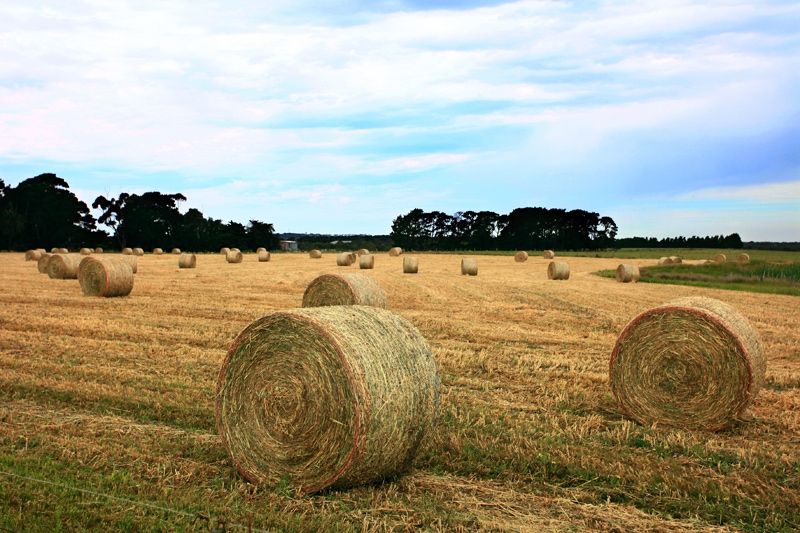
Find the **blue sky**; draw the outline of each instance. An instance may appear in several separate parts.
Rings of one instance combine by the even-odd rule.
[[[583,208],[614,217],[623,236],[740,233],[745,240],[800,240],[800,2],[760,1],[490,1],[229,1],[126,2],[93,0],[81,2],[0,2],[0,178],[12,184],[44,171],[57,172],[89,204],[97,195],[154,190],[184,193],[189,199],[181,208],[196,207],[214,218],[272,221],[279,231],[387,233],[394,217],[416,207],[448,211],[488,209],[503,213],[520,206]]]

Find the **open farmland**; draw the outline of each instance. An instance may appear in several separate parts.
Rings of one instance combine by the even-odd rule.
[[[305,286],[320,273],[358,271],[357,267],[336,267],[334,253],[315,260],[304,254],[274,254],[269,263],[258,263],[254,254],[246,254],[243,264],[228,264],[221,255],[198,255],[197,269],[178,270],[176,256],[141,256],[133,293],[127,298],[106,299],[82,297],[77,281],[48,279],[20,254],[0,254],[0,528],[16,531],[94,528],[196,530],[218,525],[290,530],[527,530],[671,531],[719,529],[791,530],[800,526],[800,303],[798,297],[646,283],[623,284],[591,274],[620,264],[618,259],[569,257],[571,276],[568,281],[547,281],[547,261],[534,255],[524,264],[505,256],[478,256],[478,277],[460,276],[460,255],[420,254],[419,275],[402,275],[402,258],[376,253],[374,270],[366,271],[386,289],[390,308],[414,323],[431,343],[443,381],[439,421],[425,439],[411,473],[383,484],[299,497],[288,487],[257,488],[245,483],[233,468],[216,434],[213,395],[220,364],[233,337],[253,320],[273,310],[300,306]],[[745,419],[731,431],[708,433],[642,427],[620,416],[608,388],[608,359],[619,331],[638,312],[679,296],[706,295],[733,304],[761,334],[768,363],[766,384]],[[648,259],[635,261],[641,266],[656,264]]]

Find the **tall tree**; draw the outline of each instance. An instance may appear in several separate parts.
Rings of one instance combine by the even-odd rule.
[[[181,246],[177,239],[181,216],[177,204],[187,198],[181,194],[165,194],[158,192],[147,192],[141,195],[121,193],[118,198],[107,199],[103,196],[97,197],[91,207],[104,210],[98,221],[113,228],[115,236],[120,246],[139,246],[145,248]]]

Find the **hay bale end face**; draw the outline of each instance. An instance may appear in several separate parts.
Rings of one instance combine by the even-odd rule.
[[[343,305],[363,305],[383,308],[387,308],[387,299],[384,290],[375,280],[368,276],[361,274],[325,274],[316,278],[308,285],[303,296],[302,307],[313,307]]]
[[[220,254],[223,255],[228,256],[226,255],[230,252],[230,248],[226,247],[224,247],[220,249]]]
[[[86,257],[80,263],[78,270],[78,278],[83,294],[89,296],[111,297],[128,296],[132,290],[134,282],[134,273],[129,261],[124,258],[106,258]]]
[[[77,254],[54,254],[50,259],[47,265],[47,274],[52,279],[77,279],[78,268],[83,257]]]
[[[322,258],[322,253],[319,249],[314,249],[309,252],[309,257],[313,259],[318,259]]]
[[[568,263],[559,261],[553,261],[549,263],[547,273],[548,279],[553,280],[568,280],[570,275],[570,268]]]
[[[239,251],[230,250],[226,256],[226,262],[235,264],[242,263],[243,259],[243,254]]]
[[[478,270],[477,261],[472,258],[463,258],[461,261],[461,274],[464,275],[476,276],[478,274]]]
[[[523,262],[527,261],[529,256],[527,252],[523,251],[519,251],[514,255],[515,262]]]
[[[175,255],[179,255],[182,253],[180,248],[173,248],[171,251],[172,254]]]
[[[634,283],[639,281],[640,277],[640,273],[638,265],[628,264],[620,264],[616,270],[616,278],[618,282],[627,283]]]
[[[348,253],[339,253],[337,255],[336,262],[337,266],[350,266],[354,264],[355,258],[354,254]]]
[[[196,268],[196,261],[197,263],[196,255],[191,253],[182,253],[179,258],[178,264],[179,268],[184,269],[189,269]]]
[[[369,254],[359,256],[359,269],[374,269],[374,255]]]
[[[41,258],[43,254],[41,251],[37,250],[28,250],[25,254],[25,260],[28,261],[37,261]]]
[[[41,255],[37,262],[37,268],[39,273],[46,274],[48,273],[48,265],[51,258],[54,254],[46,253]]]
[[[260,250],[262,251],[257,252],[257,258],[259,262],[269,262],[271,258],[271,256],[270,252],[264,249]]]
[[[412,274],[418,274],[418,258],[411,256],[407,256],[403,258],[403,273]]]
[[[737,262],[739,265],[746,265],[750,263],[750,258],[749,254],[745,253],[741,253],[738,257]]]
[[[726,263],[727,261],[727,256],[724,254],[720,253],[715,255],[713,259],[715,263],[720,263],[718,264]]]
[[[728,427],[740,418],[763,384],[766,365],[758,335],[746,319],[733,308],[720,301],[703,297],[690,297],[675,300],[641,313],[626,326],[617,341],[610,359],[610,383],[612,391],[624,413],[646,426],[654,424],[683,428],[715,431]]]
[[[156,247],[158,248],[154,248],[152,252],[153,255],[163,255],[163,253],[164,253],[162,248]]]
[[[402,248],[398,247],[391,247],[389,251],[389,255],[394,257],[399,256],[403,254],[403,252]]]
[[[543,254],[543,258],[548,259],[554,259],[555,255],[554,251],[552,250],[544,250]]]
[[[133,251],[135,256],[143,256],[144,254],[144,250],[141,248],[134,248]]]
[[[405,471],[413,460],[423,438],[434,421],[438,407],[440,382],[432,353],[425,339],[410,322],[386,310],[359,306],[337,306],[275,312],[251,323],[234,341],[219,372],[216,394],[216,420],[221,439],[238,471],[250,482],[270,486],[286,480],[302,492],[311,493],[330,487],[343,488],[379,480]]]

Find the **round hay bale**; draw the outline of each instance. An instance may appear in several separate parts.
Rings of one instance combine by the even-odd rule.
[[[25,260],[28,261],[37,261],[41,258],[43,254],[38,250],[28,250],[25,254]]]
[[[48,266],[50,259],[54,254],[46,253],[41,255],[37,262],[37,268],[40,273],[47,274],[48,270]]]
[[[138,270],[138,256],[130,255],[124,256],[118,256],[117,258],[123,260],[127,262],[131,268],[133,273],[136,274]]]
[[[43,254],[47,253],[46,249],[42,248],[38,248],[34,250],[41,252]]]
[[[418,258],[411,256],[405,256],[403,259],[403,273],[415,274],[418,273]]]
[[[68,254],[69,252],[70,251],[66,248],[59,248],[58,251],[59,254]]]
[[[378,283],[370,277],[362,274],[324,274],[314,279],[307,287],[303,296],[302,307],[313,307],[339,305],[363,305],[383,308],[387,307],[386,294]]]
[[[77,279],[77,273],[80,262],[83,258],[79,255],[75,254],[54,254],[50,259],[47,266],[47,274],[52,279]]]
[[[368,249],[362,249],[364,248],[360,249],[355,252],[357,256],[367,255],[370,254],[370,253]]]
[[[367,254],[359,256],[359,269],[374,269],[374,255]]]
[[[59,252],[60,249],[56,247],[52,247],[54,248],[51,248],[50,253],[54,254]]]
[[[553,259],[555,258],[555,254],[553,250],[544,250],[543,254],[543,258],[548,259]]]
[[[337,266],[349,266],[353,265],[355,257],[354,254],[348,253],[339,253],[337,255],[336,262]]]
[[[309,257],[313,259],[317,259],[322,258],[322,253],[319,249],[314,249],[309,252]]]
[[[640,273],[638,265],[628,264],[619,264],[616,270],[616,278],[618,282],[626,283],[637,282],[640,278]]]
[[[658,261],[658,265],[667,265],[672,264],[672,258],[670,257],[661,257]]]
[[[399,256],[403,254],[403,252],[402,248],[398,247],[391,247],[389,251],[389,255],[394,257]]]
[[[240,250],[241,249],[233,247],[235,248],[231,248],[230,251],[235,252],[240,252]]]
[[[179,268],[184,269],[196,268],[196,255],[191,253],[182,253],[179,258],[178,264]]]
[[[231,250],[226,256],[226,262],[235,264],[242,263],[243,259],[243,255],[240,251],[236,250],[237,251]]]
[[[356,306],[336,306],[274,312],[252,323],[240,333],[229,350],[219,373],[216,394],[217,429],[235,467],[248,481],[269,486],[288,479],[299,490],[308,494],[330,487],[343,488],[379,480],[405,471],[413,460],[423,438],[437,416],[440,382],[431,349],[417,329],[405,319],[384,309]]]
[[[720,263],[720,264],[728,262],[727,261],[727,257],[724,253],[720,253],[715,255],[713,259],[715,263]]]
[[[549,263],[547,272],[549,280],[568,280],[570,275],[570,268],[568,263],[559,261],[553,261]]]
[[[256,251],[257,254],[262,252],[266,252],[267,251],[266,248],[262,247],[258,247]]]
[[[154,248],[152,252],[153,255],[162,255],[163,253],[163,249],[158,247],[156,248]]]
[[[746,265],[750,263],[750,258],[749,254],[745,253],[741,253],[740,255],[739,253],[738,259],[737,261],[739,265]]]
[[[271,256],[270,252],[265,250],[266,249],[263,249],[257,253],[257,257],[259,262],[269,262],[271,258]]]
[[[180,249],[181,248],[173,248],[171,251],[172,254],[175,255],[179,255],[182,253]]]
[[[224,247],[220,249],[220,254],[223,255],[228,256],[226,255],[230,252],[230,248],[226,247]]]
[[[617,341],[610,359],[610,383],[613,393],[625,414],[645,425],[656,424],[690,429],[719,430],[729,426],[740,417],[762,386],[766,367],[758,335],[746,319],[730,306],[717,300],[703,297],[689,297],[675,300],[641,313],[626,326]]]
[[[529,256],[527,252],[523,251],[519,251],[515,254],[514,258],[515,262],[523,262],[527,261]]]
[[[143,256],[144,254],[144,250],[141,248],[134,248],[133,251],[135,256]]]
[[[463,258],[461,262],[461,274],[464,275],[476,276],[478,274],[478,270],[477,261],[472,258]]]
[[[94,249],[94,253],[96,254],[100,254],[105,252],[104,251],[103,248],[99,247],[97,247]]]
[[[113,297],[129,295],[132,290],[134,282],[133,270],[129,261],[125,258],[108,258],[86,257],[79,263],[78,278],[83,294],[89,296]]]
[[[682,264],[682,258],[679,256],[670,256],[669,258],[671,262],[671,264]]]
[[[133,249],[129,247],[126,247],[122,249],[121,253],[124,255],[133,255]]]
[[[79,253],[81,255],[87,256],[92,254],[93,252],[94,251],[90,248],[87,248],[83,247],[85,248],[80,248]]]

